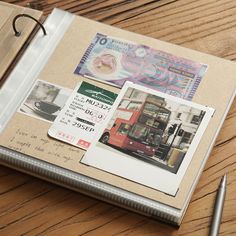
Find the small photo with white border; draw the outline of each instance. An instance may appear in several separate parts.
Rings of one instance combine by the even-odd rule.
[[[72,90],[41,80],[37,80],[31,90],[22,104],[18,110],[21,113],[35,118],[49,122],[53,122],[66,102],[70,95],[72,91]]]

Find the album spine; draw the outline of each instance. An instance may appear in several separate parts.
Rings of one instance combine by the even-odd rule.
[[[74,172],[65,169],[24,154],[19,153],[3,147],[0,147],[0,164],[40,178],[56,184],[73,190],[95,198],[127,209],[149,217],[163,221],[170,224],[178,226],[180,224],[180,220],[182,216],[182,212],[179,210],[155,201],[108,184]]]

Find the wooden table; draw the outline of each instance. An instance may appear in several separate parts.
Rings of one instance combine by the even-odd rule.
[[[236,235],[236,126],[236,100],[228,115],[193,196],[189,208],[179,229],[174,227],[119,208],[57,186],[4,167],[0,167],[0,235],[109,235],[207,235],[212,217],[215,195],[221,177],[224,173],[228,174],[227,194],[220,231],[220,235]],[[163,0],[159,1],[149,0],[100,0],[94,1],[88,0],[72,1],[47,0],[49,1],[33,1],[38,3],[34,5],[47,15],[56,7],[96,20],[125,29],[211,54],[231,60],[236,60],[236,0]],[[18,4],[24,6],[31,1],[19,1],[9,0],[5,2]]]

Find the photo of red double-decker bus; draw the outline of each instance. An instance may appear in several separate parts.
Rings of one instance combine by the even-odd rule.
[[[103,143],[112,145],[126,151],[138,153],[142,155],[149,156],[154,156],[156,151],[158,147],[161,143],[163,134],[165,130],[169,120],[171,112],[163,106],[164,100],[147,97],[142,100],[138,99],[124,98],[120,104],[114,115],[112,120],[110,122],[108,128],[104,132],[100,140]]]
[[[195,135],[199,125],[205,113],[199,109],[177,103],[169,100],[165,98],[134,89],[128,89],[117,108],[114,112],[112,117],[109,121],[108,125],[101,136],[100,141],[101,145],[106,145],[108,149],[112,149],[118,152],[127,154],[132,157],[160,167],[173,173],[177,173],[178,169],[181,164],[190,145]]]

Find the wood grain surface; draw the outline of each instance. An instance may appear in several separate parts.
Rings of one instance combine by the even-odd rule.
[[[19,14],[29,14],[36,19],[40,19],[43,12],[33,10],[28,8],[23,8],[16,5],[12,7],[7,7],[10,5],[3,3],[5,2],[0,2],[0,8],[1,6],[0,15],[0,53],[1,57],[0,64],[0,88],[5,76],[5,74],[14,59],[31,34],[37,23],[33,21],[28,21],[27,19],[23,19],[16,25],[25,33],[20,35],[22,37],[12,37],[13,33],[12,22],[15,16]]]
[[[226,172],[228,176],[226,199],[220,231],[220,235],[236,235],[236,100],[235,100],[225,121],[222,129],[192,198],[182,224],[177,228],[102,202],[57,186],[16,171],[0,166],[0,235],[105,235],[196,235],[203,236],[208,234],[211,222],[216,191],[221,177]],[[211,54],[231,60],[236,60],[236,0],[230,0],[140,0],[78,0],[19,1],[8,0],[7,2],[25,6],[29,5],[43,11],[46,16],[56,7],[96,20],[128,30]]]

